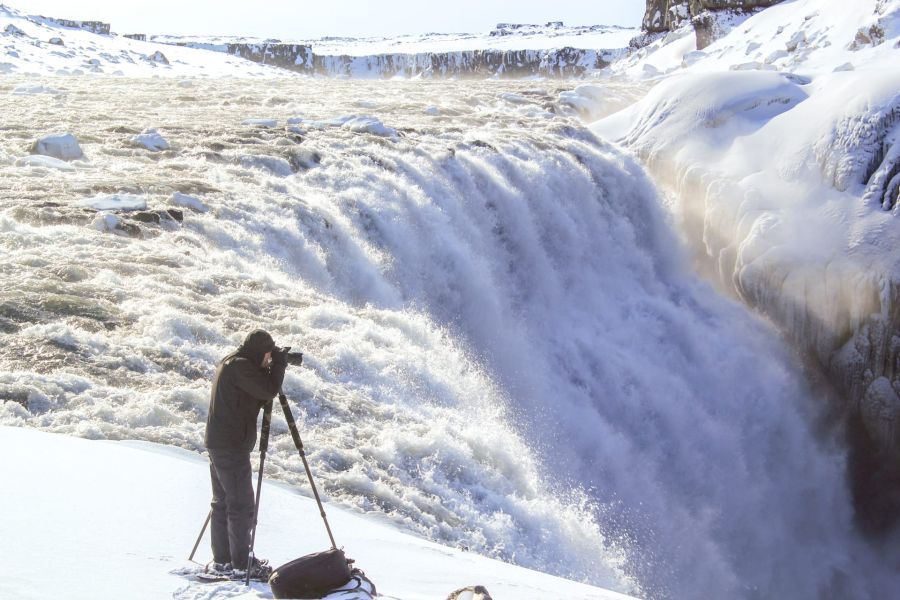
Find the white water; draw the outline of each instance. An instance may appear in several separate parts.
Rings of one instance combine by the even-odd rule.
[[[4,133],[0,225],[0,326],[0,396],[0,421],[90,437],[141,438],[201,450],[209,381],[216,361],[257,325],[306,353],[306,367],[290,371],[285,383],[317,476],[331,501],[389,514],[396,522],[433,539],[607,587],[657,597],[819,598],[830,592],[865,598],[870,557],[853,536],[842,455],[814,439],[815,404],[792,356],[773,332],[695,280],[661,214],[654,191],[635,165],[598,141],[575,121],[545,111],[558,95],[520,83],[410,83],[206,81],[186,84],[95,79],[52,82],[62,93],[21,100],[7,93],[22,81],[0,81]],[[101,230],[110,223],[74,205],[81,198],[116,192],[143,195],[151,208],[163,206],[174,190],[195,196],[212,210],[186,213],[184,224],[146,225],[143,240]],[[71,172],[12,164],[31,138],[58,131],[76,133],[89,160]],[[303,484],[302,467],[280,418],[266,468],[280,479]],[[345,115],[373,115],[399,134],[383,137],[321,123]],[[129,145],[129,138],[147,127],[156,127],[173,149],[156,154]],[[301,126],[303,142],[282,126],[295,115],[320,122]],[[274,131],[240,125],[252,118],[278,118]],[[316,162],[320,165],[291,175],[291,164]]]

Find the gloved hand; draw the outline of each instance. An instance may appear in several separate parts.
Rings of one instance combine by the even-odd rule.
[[[272,364],[274,365],[287,366],[287,355],[290,350],[290,347],[280,348],[276,347],[272,351]]]

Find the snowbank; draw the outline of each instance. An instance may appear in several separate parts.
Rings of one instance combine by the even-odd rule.
[[[90,441],[15,427],[0,427],[0,454],[18,459],[3,461],[0,471],[5,491],[0,496],[0,514],[4,514],[4,535],[11,551],[4,558],[5,575],[0,580],[0,597],[34,599],[96,600],[128,597],[134,599],[271,598],[267,585],[256,582],[248,589],[239,583],[195,583],[171,572],[190,565],[187,557],[206,516],[210,499],[208,465],[202,456],[176,448],[147,443]],[[442,598],[455,589],[481,583],[497,598],[544,600],[553,597],[586,600],[627,600],[627,596],[520,568],[403,534],[373,517],[365,518],[328,504],[325,509],[336,540],[376,584],[381,595],[408,600]],[[264,482],[256,546],[257,554],[278,565],[297,557],[327,548],[328,540],[314,500],[298,494],[307,490]],[[210,560],[208,531],[195,558],[203,563]]]

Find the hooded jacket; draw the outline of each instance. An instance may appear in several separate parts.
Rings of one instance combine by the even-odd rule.
[[[255,330],[248,335],[237,351],[227,356],[219,363],[212,385],[205,439],[207,449],[219,449],[251,451],[256,441],[256,423],[260,409],[277,395],[282,385],[286,366],[284,358],[280,353],[273,354],[273,361],[269,369],[263,369],[261,365],[264,355],[275,348],[273,338],[264,330]]]

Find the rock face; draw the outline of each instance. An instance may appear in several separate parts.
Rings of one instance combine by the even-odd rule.
[[[110,24],[97,21],[80,21],[42,17],[40,17],[48,22],[64,27],[82,29],[101,35],[109,35],[111,30]]]
[[[676,30],[689,20],[697,33],[697,46],[700,50],[719,38],[726,29],[722,25],[722,17],[737,13],[746,13],[777,4],[783,0],[647,0],[647,6],[641,27],[648,33],[661,33]]]
[[[328,76],[389,78],[399,75],[410,77],[470,77],[474,78],[503,77],[513,78],[537,75],[548,77],[578,77],[590,69],[603,68],[620,55],[620,50],[601,51],[567,48],[548,50],[528,50],[516,51],[486,50],[406,54],[384,54],[364,56],[334,55],[318,55],[307,45],[276,43],[231,43],[224,47],[211,44],[188,42],[177,45],[220,51],[260,63],[272,65],[302,73]],[[497,31],[507,31],[499,26]]]
[[[502,77],[516,78],[537,75],[548,77],[580,77],[586,70],[603,68],[618,56],[614,50],[608,52],[568,48],[555,50],[530,50],[516,51],[480,50],[438,53],[402,54],[387,54],[361,57],[345,56],[314,56],[313,72],[322,75],[391,77],[395,75],[435,77],[471,77],[475,78]]]
[[[257,62],[297,71],[305,72],[312,71],[313,55],[311,47],[307,45],[278,43],[261,43],[259,44],[227,44],[227,53]]]

